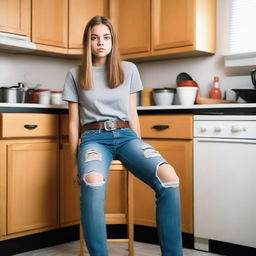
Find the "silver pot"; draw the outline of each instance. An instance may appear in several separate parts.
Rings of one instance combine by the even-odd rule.
[[[19,84],[18,86],[6,87],[2,87],[1,90],[2,102],[11,103],[24,103],[25,101],[25,96],[27,88],[24,88],[24,85],[20,83]]]

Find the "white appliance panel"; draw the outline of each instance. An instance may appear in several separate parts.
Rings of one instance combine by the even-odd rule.
[[[253,247],[256,247],[256,140],[243,140],[196,138],[194,140],[194,233],[195,237],[205,238],[237,244]]]

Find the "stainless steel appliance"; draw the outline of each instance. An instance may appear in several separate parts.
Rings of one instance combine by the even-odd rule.
[[[194,118],[194,226],[195,248],[204,250],[208,250],[208,239],[232,243],[256,248],[256,116],[247,115],[235,116],[197,115]]]

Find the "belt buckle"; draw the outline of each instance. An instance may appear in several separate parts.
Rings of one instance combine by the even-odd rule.
[[[114,121],[108,120],[109,121],[105,121],[104,124],[104,129],[107,131],[112,131],[116,129],[116,126]]]

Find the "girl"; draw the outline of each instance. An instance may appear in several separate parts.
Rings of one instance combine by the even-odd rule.
[[[135,65],[129,62],[121,62],[117,44],[116,34],[110,21],[106,17],[96,16],[90,20],[84,31],[83,42],[83,54],[81,66],[69,70],[66,78],[63,97],[69,103],[69,138],[74,181],[80,185],[81,193],[81,218],[87,247],[91,256],[104,256],[108,255],[106,239],[106,227],[104,213],[104,205],[109,166],[114,158],[121,161],[125,167],[137,177],[149,185],[156,192],[157,220],[161,250],[163,256],[173,256],[182,255],[182,246],[180,224],[179,180],[172,166],[165,161],[158,151],[141,140],[139,121],[136,108],[136,92],[143,89],[139,74]]]

